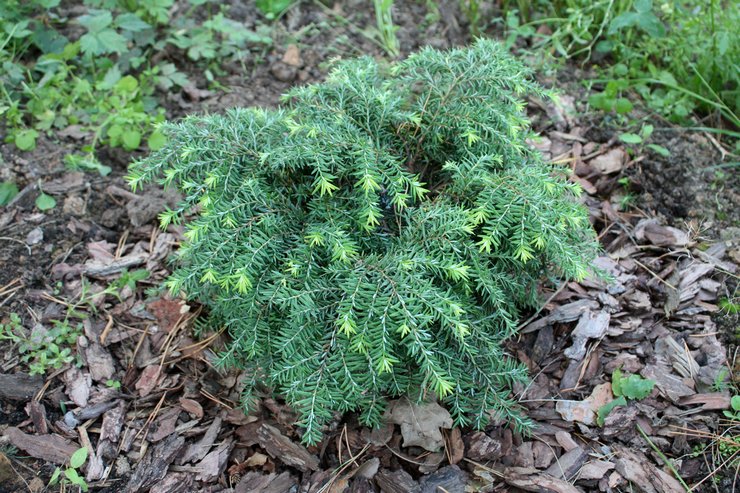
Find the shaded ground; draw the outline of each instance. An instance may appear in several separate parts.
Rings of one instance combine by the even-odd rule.
[[[258,411],[247,417],[238,409],[240,374],[213,368],[221,334],[191,334],[199,308],[147,291],[167,277],[166,260],[181,236],[175,227],[163,232],[156,227],[156,214],[172,198],[153,189],[130,195],[122,179],[130,156],[114,151],[100,157],[114,172],[108,177],[66,172],[60,160],[75,142],[41,139],[35,151],[19,154],[7,144],[1,147],[0,179],[13,178],[24,190],[0,213],[0,316],[6,325],[12,312],[20,315],[24,329],[41,333],[62,322],[81,331],[72,347],[78,366],[65,365],[39,379],[26,379],[27,367],[8,340],[0,362],[0,491],[41,491],[57,463],[61,464],[80,446],[89,447],[90,459],[83,471],[95,491],[233,491],[237,492],[444,491],[682,491],[682,487],[665,462],[669,460],[685,482],[701,491],[733,491],[737,464],[737,437],[721,414],[732,397],[727,381],[738,375],[725,355],[732,354],[737,317],[721,313],[717,299],[733,295],[739,254],[737,173],[717,165],[730,161],[708,135],[657,127],[652,140],[670,150],[670,158],[622,145],[608,118],[587,114],[583,91],[566,86],[561,106],[531,101],[532,121],[544,137],[536,144],[550,159],[572,165],[606,252],[598,264],[614,276],[613,284],[590,281],[543,290],[544,309],[523,324],[521,338],[511,342],[510,353],[528,365],[534,380],[527,389],[514,389],[537,426],[532,437],[520,436],[498,422],[481,432],[446,428],[447,413],[437,405],[418,410],[401,401],[394,404],[395,423],[377,431],[362,429],[353,415],[339,416],[320,447],[302,448],[292,413],[279,401],[264,395]],[[293,84],[321,80],[330,57],[382,52],[360,32],[374,22],[365,2],[343,2],[340,9],[305,4],[292,9],[275,27],[276,50],[244,62],[248,72],[235,65],[221,81],[230,91],[210,91],[194,66],[188,75],[198,86],[167,98],[169,117],[242,105],[277,105],[279,95]],[[467,30],[454,2],[443,2],[436,22],[421,3],[403,2],[396,17],[404,53],[428,44],[441,48],[465,42]],[[613,399],[610,374],[619,368],[657,382],[648,397],[614,409],[601,427],[596,422],[597,409]],[[406,415],[425,411],[431,424],[420,447],[416,431],[399,426]],[[233,2],[232,14],[251,28],[257,17],[251,2]],[[39,184],[59,205],[44,214],[33,208]],[[122,284],[123,271],[148,270],[147,279]]]

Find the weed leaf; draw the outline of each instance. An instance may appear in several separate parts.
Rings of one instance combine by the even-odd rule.
[[[36,200],[35,203],[36,206],[39,210],[44,211],[54,208],[56,205],[56,200],[48,194],[41,193]]]

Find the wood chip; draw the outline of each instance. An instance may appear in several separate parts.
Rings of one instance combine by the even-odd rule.
[[[24,401],[31,398],[40,390],[45,380],[39,376],[33,376],[23,373],[15,373],[13,374],[0,374],[0,398],[4,399]]]
[[[66,393],[76,405],[83,408],[86,407],[90,394],[92,383],[92,381],[89,374],[83,372],[79,369],[73,366],[62,375],[66,385]]]
[[[449,492],[464,492],[469,481],[467,473],[461,470],[458,466],[453,465],[444,467],[427,476],[423,476],[420,480],[421,492],[424,493]]]
[[[10,427],[5,430],[4,434],[15,447],[26,452],[30,456],[60,465],[66,463],[79,446],[71,441],[54,434],[40,435],[33,435],[27,434],[15,427]]]
[[[100,382],[104,382],[112,378],[115,372],[115,368],[113,359],[109,352],[99,344],[91,341],[85,352],[91,378],[95,381]]]
[[[210,425],[203,437],[197,442],[189,445],[184,454],[178,460],[178,464],[184,464],[190,462],[196,462],[202,460],[212,447],[221,429],[222,424],[222,420],[220,417],[216,417]]]
[[[286,471],[278,475],[273,473],[269,474],[263,474],[254,470],[244,476],[234,489],[234,493],[285,493],[290,491],[294,491],[298,484],[296,480],[290,473]]]
[[[467,446],[467,455],[471,460],[478,461],[494,461],[501,457],[502,446],[501,442],[492,438],[483,432],[475,432],[465,436],[465,442]]]
[[[731,397],[729,393],[718,393],[711,393],[697,394],[684,397],[679,400],[679,405],[684,406],[688,406],[701,405],[702,409],[707,410],[720,410],[729,409],[731,404]]]
[[[571,334],[573,341],[573,345],[565,350],[564,353],[568,358],[579,361],[583,359],[586,353],[586,344],[589,339],[599,339],[604,336],[609,325],[610,318],[610,314],[604,311],[596,312],[587,311],[583,313],[580,318],[578,324]]]
[[[568,482],[532,468],[509,467],[504,470],[504,481],[509,485],[527,491],[542,493],[582,493],[580,490]]]
[[[555,433],[555,437],[558,444],[566,450],[566,452],[574,449],[580,447],[573,439],[570,433],[563,431],[559,431]]]
[[[157,364],[156,364],[145,367],[135,385],[136,390],[138,390],[141,397],[145,397],[152,392],[160,380],[161,374],[161,367]]]
[[[166,477],[160,482],[152,487],[149,491],[149,493],[189,493],[194,491],[193,484],[194,478],[192,474],[174,472],[166,475]]]
[[[317,457],[309,452],[303,447],[293,442],[288,438],[281,434],[278,429],[270,425],[264,423],[257,429],[257,435],[260,445],[270,456],[298,469],[304,472],[310,470],[318,470],[319,466],[319,461]]]
[[[401,469],[393,471],[382,469],[375,475],[375,480],[383,493],[421,493],[421,486],[413,479],[409,473]]]
[[[629,449],[617,443],[613,443],[612,448],[616,454],[616,458],[614,459],[616,471],[627,480],[640,487],[640,490],[646,493],[680,493],[685,490],[676,479],[657,467],[641,453]]]
[[[179,454],[183,446],[185,441],[184,437],[173,434],[166,438],[148,451],[144,458],[138,464],[128,482],[124,490],[127,493],[136,493],[147,490],[162,480],[165,476],[169,466],[172,462]]]
[[[25,409],[27,413],[33,422],[36,434],[43,435],[47,434],[49,432],[47,422],[46,410],[42,403],[35,400],[31,400],[26,404]]]
[[[551,476],[557,478],[570,480],[578,471],[588,458],[588,451],[584,448],[578,447],[575,449],[571,450],[557,459],[545,472]]]
[[[192,399],[182,397],[179,399],[179,403],[183,411],[187,412],[198,419],[203,418],[204,414],[201,404],[196,401]]]
[[[465,447],[459,427],[455,427],[450,431],[447,442],[448,443],[449,463],[453,465],[457,464],[465,457]]]
[[[593,460],[583,465],[583,466],[578,473],[577,478],[579,480],[599,480],[607,476],[607,473],[615,468],[615,464],[612,462],[600,460]]]
[[[234,442],[231,438],[221,443],[217,448],[206,455],[196,466],[198,472],[196,476],[196,480],[208,483],[214,481],[225,471],[229,455],[233,447]]]
[[[158,442],[174,433],[175,433],[176,424],[182,410],[178,406],[174,406],[163,411],[152,424],[147,435],[147,439],[151,442],[154,443]]]

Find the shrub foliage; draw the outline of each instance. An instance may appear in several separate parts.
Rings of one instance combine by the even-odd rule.
[[[210,306],[212,319],[228,327],[232,341],[222,356],[223,364],[243,366],[251,377],[244,395],[248,406],[255,385],[265,383],[284,396],[300,414],[306,443],[315,443],[335,411],[359,410],[363,423],[378,424],[388,396],[408,395],[420,399],[436,396],[446,402],[458,424],[486,425],[491,410],[521,427],[527,425],[510,396],[511,385],[527,380],[525,369],[507,357],[500,343],[515,332],[520,309],[535,304],[537,283],[548,277],[584,278],[597,247],[585,210],[578,202],[579,188],[566,180],[563,171],[546,163],[524,142],[530,133],[522,99],[527,94],[546,95],[523,66],[492,41],[478,41],[472,47],[444,52],[426,49],[395,65],[380,64],[370,58],[339,62],[324,83],[297,88],[286,94],[281,109],[235,109],[223,115],[195,116],[163,126],[169,144],[133,165],[128,179],[134,188],[152,179],[178,188],[185,197],[178,208],[161,214],[163,227],[195,212],[187,227],[176,270],[167,284],[174,293],[184,292]]]

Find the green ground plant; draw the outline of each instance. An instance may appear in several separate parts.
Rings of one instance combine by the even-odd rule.
[[[59,484],[66,485],[71,485],[79,487],[83,492],[87,492],[89,487],[83,475],[80,474],[80,469],[88,459],[88,448],[82,447],[73,453],[69,460],[69,465],[63,468],[56,467],[48,484],[52,486]]]
[[[390,56],[395,57],[399,55],[400,51],[400,47],[399,42],[396,36],[397,26],[394,25],[392,12],[394,0],[374,0],[373,2],[375,11],[377,31],[379,40],[382,46]]]
[[[269,385],[299,412],[304,443],[316,443],[335,411],[360,410],[362,423],[377,425],[388,397],[407,395],[417,400],[439,398],[448,405],[457,423],[484,427],[492,411],[522,430],[528,423],[509,394],[512,383],[527,381],[526,368],[506,356],[501,343],[516,331],[520,310],[537,304],[537,286],[544,280],[558,278],[583,279],[598,248],[585,210],[578,202],[579,186],[566,180],[564,170],[547,163],[524,140],[532,135],[522,108],[527,94],[547,95],[530,77],[530,71],[494,42],[481,40],[468,48],[442,52],[427,48],[403,61],[385,66],[368,57],[336,64],[325,83],[297,88],[286,94],[281,110],[235,109],[223,115],[193,117],[163,126],[168,144],[130,167],[129,182],[134,189],[151,180],[179,188],[185,198],[179,206],[160,215],[163,228],[195,213],[187,225],[177,269],[167,283],[172,292],[201,300],[210,308],[211,323],[228,327],[232,340],[220,358],[224,366],[238,365],[249,371],[243,403],[251,405],[256,385]]]
[[[190,60],[204,67],[204,73],[209,81],[214,81],[224,61],[240,59],[251,49],[270,45],[272,41],[267,32],[253,32],[224,14],[224,8],[208,5],[209,0],[190,0],[191,8],[184,14],[171,19],[170,12],[175,0],[85,0],[83,14],[67,18],[59,0],[9,0],[0,5],[0,115],[7,130],[5,139],[24,152],[34,149],[40,135],[63,131],[72,132],[84,141],[77,152],[66,156],[65,162],[71,168],[108,174],[111,170],[97,161],[96,150],[101,146],[118,147],[131,151],[145,147],[155,149],[163,144],[163,136],[156,131],[156,125],[164,120],[164,111],[159,102],[161,93],[191,84],[185,74],[167,60],[152,62],[154,53],[163,51],[169,46],[184,52]],[[74,24],[83,30],[76,42],[68,39],[65,35]],[[196,21],[195,9],[203,9],[207,19]]]
[[[614,408],[628,405],[628,401],[641,400],[647,397],[652,391],[656,382],[652,380],[643,378],[639,375],[623,375],[620,368],[613,370],[612,377],[612,392],[616,398],[600,407],[597,413],[597,425],[603,426],[606,418]]]
[[[60,321],[54,321],[51,328],[40,326],[30,332],[22,326],[20,318],[16,313],[11,313],[8,322],[0,325],[0,341],[8,341],[17,348],[21,361],[28,364],[31,375],[43,375],[50,369],[58,369],[67,364],[71,363],[76,359],[73,350],[78,337],[83,333],[81,324],[71,325],[68,320]]]
[[[504,12],[511,46],[519,36],[532,40],[531,48],[554,52],[560,57],[580,59],[586,62],[600,58],[604,76],[596,81],[606,87],[592,103],[597,109],[626,113],[632,109],[626,93],[637,93],[649,108],[678,123],[685,123],[694,112],[702,114],[717,113],[729,124],[729,130],[740,127],[738,116],[740,98],[738,60],[740,56],[740,42],[736,26],[740,23],[740,3],[718,0],[559,0],[554,2],[521,1]],[[535,29],[543,24],[549,26],[549,32],[539,32]]]

